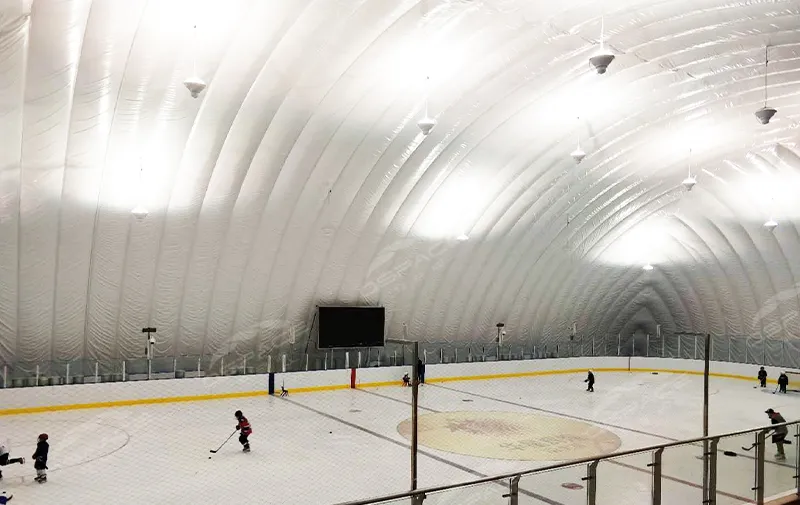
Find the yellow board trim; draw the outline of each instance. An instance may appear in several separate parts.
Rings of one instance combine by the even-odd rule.
[[[127,400],[19,408],[0,409],[0,416],[7,416],[90,409],[121,407],[170,403],[193,402],[264,396],[269,396],[267,391],[248,391],[202,395],[162,397]],[[486,380],[531,377],[552,375],[581,373],[586,372],[586,367],[560,370],[545,370],[526,372],[433,378],[425,381],[429,383],[440,383],[464,381]],[[702,371],[649,368],[594,368],[593,371],[609,373],[631,372],[642,373],[667,373],[697,375],[703,375]],[[350,384],[340,384],[336,385],[315,386],[296,388],[290,390],[292,394],[317,392],[350,389]],[[369,388],[393,386],[398,386],[402,384],[400,380],[356,384],[358,388]],[[712,372],[710,377],[755,381],[753,377]],[[768,383],[777,384],[776,380],[768,379]]]

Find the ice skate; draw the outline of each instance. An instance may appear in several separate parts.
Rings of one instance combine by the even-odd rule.
[[[785,454],[778,453],[775,455],[775,459],[778,460],[785,460],[786,458]]]
[[[248,444],[243,447],[243,452],[248,453],[250,452],[250,448],[249,444]]]

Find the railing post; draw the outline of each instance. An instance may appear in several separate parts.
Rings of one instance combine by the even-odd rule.
[[[349,351],[346,351],[345,354],[345,369],[350,369]]]
[[[591,354],[593,358],[595,355],[595,339],[594,335],[592,335],[591,342]]]
[[[521,477],[520,475],[516,475],[509,480],[509,490],[508,494],[504,494],[503,497],[508,499],[508,505],[519,505],[519,482]]]
[[[633,334],[632,337],[632,349],[631,356],[635,356],[635,334]]]
[[[306,354],[305,357],[305,371],[308,371],[309,369],[309,354]]]
[[[328,354],[326,351],[325,355],[324,364],[324,370],[328,370]]]
[[[650,355],[650,333],[646,334],[646,357],[649,357]]]
[[[127,361],[123,360],[122,365],[122,381],[125,382],[126,380],[126,362]]]
[[[678,359],[682,359],[681,350],[681,345],[682,337],[681,335],[677,335],[678,339],[677,348],[677,353]]]
[[[221,356],[220,361],[220,376],[224,376],[225,375],[224,370],[224,356]]]
[[[794,477],[795,481],[796,495],[800,497],[800,423],[794,426],[796,432],[794,436],[795,450],[795,475]]]
[[[36,368],[36,386],[38,387],[40,384],[40,367],[37,363]]]
[[[697,357],[697,348],[698,350],[697,343],[697,337],[695,334],[694,339],[694,358],[696,361]]]
[[[152,359],[150,358],[148,358],[148,380],[150,380],[152,375]]]
[[[243,357],[243,375],[246,375],[247,373],[247,355],[246,353]]]
[[[755,493],[755,501],[756,505],[764,505],[764,473],[766,446],[765,442],[767,430],[761,431],[756,434],[755,476],[755,485],[752,489]]]
[[[597,460],[592,462],[587,465],[587,476],[581,479],[587,482],[587,496],[586,505],[596,505],[596,477],[597,473],[596,470],[600,460]]]
[[[197,376],[200,377],[201,371],[201,363],[202,357],[198,357],[197,364]]]
[[[708,465],[708,486],[706,490],[704,490],[705,496],[704,502],[708,505],[715,505],[716,501],[717,487],[717,467],[718,447],[719,439],[716,438],[711,440],[707,457]]]
[[[173,378],[177,378],[177,358],[173,357]]]
[[[270,373],[272,372],[272,359],[271,355],[268,355],[267,366],[267,372]]]
[[[732,358],[731,354],[731,350],[732,342],[731,341],[732,339],[730,335],[728,337],[728,362],[731,362],[731,358]]]
[[[617,357],[621,356],[621,333],[619,333],[618,336],[618,352]]]
[[[652,505],[661,505],[662,487],[662,456],[664,449],[661,448],[654,451],[652,455],[652,462],[647,466],[651,467],[652,483],[651,487]]]
[[[283,354],[282,357],[282,372],[284,372],[284,374],[287,370],[287,359],[286,354]]]
[[[357,353],[358,363],[357,367],[359,368],[362,367],[362,355],[361,351],[358,351]]]
[[[99,381],[99,362],[96,361],[95,364],[95,383],[96,385]]]
[[[66,366],[66,379],[65,384],[69,385],[70,383],[70,363],[67,363]]]
[[[3,388],[7,388],[7,365],[4,365],[3,370]]]
[[[411,500],[411,505],[422,505],[426,497],[427,496],[423,493],[420,493],[412,495]]]

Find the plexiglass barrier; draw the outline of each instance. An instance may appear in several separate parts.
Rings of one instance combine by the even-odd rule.
[[[61,361],[0,363],[0,387],[19,387],[213,376],[219,376],[391,366],[412,365],[410,347],[394,344],[377,348],[317,350],[304,345],[295,345],[256,352],[232,352],[198,355],[154,356],[151,360],[143,356],[112,360],[92,359]],[[625,356],[703,359],[705,355],[704,338],[692,335],[625,335],[599,337],[571,337],[524,343],[419,343],[420,357],[426,364],[481,362],[598,356]],[[722,336],[711,337],[710,356],[712,360],[791,368],[800,368],[800,345],[789,341],[740,336]]]
[[[720,505],[753,503],[761,505],[779,497],[800,494],[798,475],[798,457],[776,458],[772,453],[770,434],[779,426],[787,426],[791,443],[785,449],[800,456],[798,445],[800,441],[800,420],[784,424],[652,446],[552,465],[527,471],[484,478],[458,484],[416,490],[378,498],[347,502],[339,505],[366,505],[389,504],[432,505],[450,504],[469,505],[513,505],[547,503],[562,505],[631,504],[674,505],[701,504]]]

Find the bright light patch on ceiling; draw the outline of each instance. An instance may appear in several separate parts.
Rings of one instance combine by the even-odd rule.
[[[638,224],[627,231],[602,252],[598,260],[607,264],[623,266],[637,266],[673,263],[691,259],[675,237],[680,232],[679,225],[668,217],[655,217]]]
[[[800,174],[783,172],[765,173],[759,170],[745,175],[734,173],[730,183],[720,188],[723,196],[738,215],[745,219],[761,222],[768,217],[773,216],[777,219],[800,219],[800,201],[796,198],[800,191]]]
[[[431,199],[415,223],[413,231],[414,235],[431,239],[446,239],[450,240],[454,237],[467,236],[461,231],[470,229],[479,212],[484,208],[486,199],[490,197],[491,185],[489,181],[477,175],[470,178],[463,176],[455,180],[446,182],[432,195]]]

